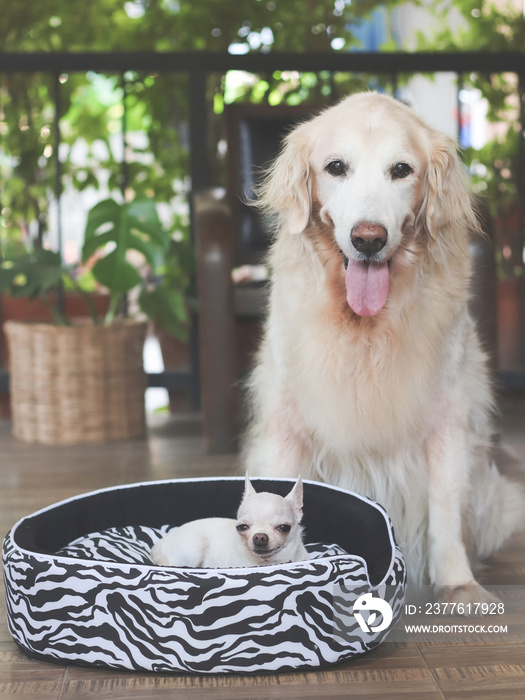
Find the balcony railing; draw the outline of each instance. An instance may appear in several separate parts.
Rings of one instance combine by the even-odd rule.
[[[127,71],[138,71],[142,73],[178,73],[187,75],[190,132],[189,141],[189,173],[194,193],[216,184],[211,181],[210,153],[207,144],[209,106],[206,90],[208,75],[237,70],[261,74],[277,71],[356,73],[386,76],[393,93],[404,76],[420,74],[451,73],[455,75],[458,96],[465,76],[472,73],[513,73],[518,77],[519,111],[517,123],[520,134],[516,183],[521,213],[525,212],[525,53],[510,52],[506,53],[368,53],[364,52],[303,54],[281,53],[234,55],[226,53],[202,52],[161,53],[149,52],[109,53],[0,53],[0,73],[48,73],[55,78],[56,139],[60,139],[59,118],[62,109],[60,76],[65,73],[94,71],[124,75]],[[522,271],[519,281],[519,367],[500,371],[500,384],[507,389],[525,389],[525,280],[523,272],[523,260],[525,219],[522,213],[519,235],[518,248],[522,253],[520,263]],[[199,368],[197,342],[194,332],[191,341],[191,368],[189,373],[171,372],[149,376],[149,386],[164,386],[168,388],[189,388],[196,406],[199,394]],[[8,373],[0,370],[0,392],[8,389]],[[57,162],[56,198],[60,199],[61,189],[59,179],[61,163]],[[458,131],[461,120],[462,103],[457,97]],[[59,148],[53,150],[59,157]]]

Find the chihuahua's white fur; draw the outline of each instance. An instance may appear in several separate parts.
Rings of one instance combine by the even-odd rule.
[[[246,475],[245,491],[237,515],[237,520],[226,518],[206,518],[188,522],[172,530],[154,545],[150,555],[154,565],[202,568],[249,567],[284,563],[308,559],[308,554],[302,542],[302,528],[300,524],[302,518],[303,488],[300,476],[289,494],[284,498],[276,494],[265,492],[257,493]]]

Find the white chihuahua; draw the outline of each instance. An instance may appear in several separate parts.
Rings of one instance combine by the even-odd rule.
[[[284,498],[278,495],[266,492],[257,493],[246,474],[245,492],[237,514],[237,520],[226,518],[206,518],[188,522],[174,529],[153,546],[150,556],[155,565],[165,566],[219,568],[232,567],[246,567],[277,564],[308,559],[308,554],[302,543],[302,528],[300,524],[302,516],[303,488],[300,476],[289,494]]]

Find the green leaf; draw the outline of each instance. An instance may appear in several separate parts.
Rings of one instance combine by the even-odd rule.
[[[99,248],[104,247],[108,244],[114,241],[115,237],[113,232],[109,232],[103,233],[95,237],[91,237],[85,241],[82,251],[82,260],[85,264],[89,259]]]
[[[184,296],[181,292],[163,287],[159,287],[159,292],[165,299],[166,303],[173,312],[177,319],[183,323],[187,323],[189,319],[188,316],[188,311]]]
[[[0,290],[8,292],[12,296],[34,298],[43,294],[56,286],[67,269],[62,264],[60,254],[42,248],[38,248],[29,253],[3,262],[0,268]]]
[[[124,293],[131,290],[143,281],[139,272],[127,259],[128,251],[135,250],[142,254],[154,272],[162,263],[169,246],[169,237],[162,225],[158,216],[155,204],[152,199],[138,198],[132,202],[120,204],[111,199],[105,200],[94,206],[89,213],[85,230],[85,240],[81,257],[85,263],[98,250],[102,251],[110,244],[114,244],[114,249],[108,254],[97,262],[93,268],[93,276],[112,293]]]
[[[158,215],[156,207],[152,199],[136,199],[128,205],[127,212],[130,228],[135,228],[149,236],[155,244],[164,250],[169,246],[169,238],[164,230]]]
[[[13,262],[11,261],[5,261],[0,267],[0,293],[8,292],[17,273],[15,270],[6,266],[6,262]]]
[[[143,289],[139,297],[139,305],[143,312],[149,317],[158,321],[167,332],[182,341],[186,341],[188,337],[188,323],[189,319],[183,293],[178,291],[161,286],[151,291]]]
[[[121,206],[112,199],[108,199],[101,202],[96,205],[89,211],[84,234],[84,245],[82,253],[82,259],[84,263],[96,250],[99,247],[105,246],[108,241],[114,240],[120,224],[121,214]],[[110,229],[103,232],[100,231],[101,226]]]
[[[163,258],[162,251],[156,246],[146,239],[139,236],[133,233],[128,233],[128,248],[133,249],[139,252],[144,256],[154,271],[162,264]]]
[[[124,259],[120,258],[116,251],[113,252],[101,259],[93,266],[92,271],[93,275],[98,282],[110,290],[111,294],[120,293],[126,293],[141,283],[142,279],[136,268]]]

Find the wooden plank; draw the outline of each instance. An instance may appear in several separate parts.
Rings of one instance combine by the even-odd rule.
[[[132,675],[96,678],[87,670],[83,675],[69,669],[61,700],[89,697],[106,698],[129,698],[134,700],[151,697],[168,697],[179,696],[196,700],[209,700],[211,694],[217,700],[250,700],[254,698],[277,700],[296,698],[339,698],[353,695],[373,700],[386,697],[399,698],[404,697],[426,700],[442,700],[429,671],[423,668],[418,670],[408,669],[307,673],[260,676],[214,676],[210,677],[178,676],[153,677]]]

